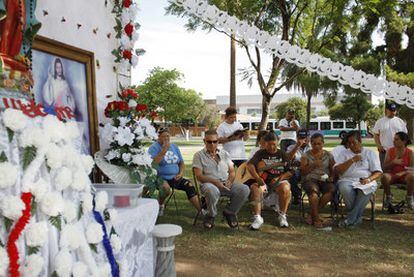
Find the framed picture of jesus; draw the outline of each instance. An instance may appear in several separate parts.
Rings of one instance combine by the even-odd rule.
[[[33,92],[36,103],[42,104],[47,113],[54,114],[56,110],[63,107],[71,111],[81,130],[82,137],[77,143],[82,152],[86,154],[93,154],[98,151],[99,145],[97,134],[97,117],[96,106],[94,60],[94,54],[90,52],[43,37],[37,36],[33,42],[32,59],[32,71],[34,82]]]

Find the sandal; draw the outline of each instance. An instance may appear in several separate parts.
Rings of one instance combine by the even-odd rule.
[[[204,228],[207,229],[211,229],[215,226],[214,223],[214,217],[209,216],[205,216],[203,223]]]
[[[223,212],[223,216],[225,217],[230,228],[234,228],[233,229],[238,227],[238,223],[236,215],[234,213],[230,212],[224,210]]]

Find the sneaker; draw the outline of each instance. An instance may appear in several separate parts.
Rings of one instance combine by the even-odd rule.
[[[206,216],[208,213],[209,212],[205,209],[203,209],[202,208],[201,213],[202,216]]]
[[[414,210],[414,200],[413,196],[408,196],[407,199],[407,204],[409,209]]]
[[[280,227],[289,227],[289,225],[287,221],[287,217],[286,214],[284,214],[280,213],[278,217]]]
[[[264,222],[263,218],[259,215],[255,215],[253,218],[253,221],[251,225],[250,224],[250,229],[255,230],[259,230],[262,225]]]
[[[392,204],[392,199],[393,201],[392,195],[387,195],[385,199],[384,206],[385,209],[388,209]]]
[[[159,208],[158,216],[163,216],[164,214],[165,206],[164,205],[160,205]]]

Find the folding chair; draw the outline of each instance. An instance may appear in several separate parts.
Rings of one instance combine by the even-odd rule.
[[[171,187],[171,193],[166,200],[164,204],[165,209],[166,209],[169,202],[172,197],[175,205],[176,213],[178,216],[178,208],[176,200],[175,191],[174,187]]]

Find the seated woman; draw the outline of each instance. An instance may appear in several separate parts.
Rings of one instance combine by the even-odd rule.
[[[392,198],[390,186],[392,184],[407,184],[407,201],[409,209],[414,209],[413,190],[414,192],[414,171],[408,172],[407,167],[414,168],[414,152],[407,147],[410,142],[408,134],[404,132],[397,132],[394,137],[394,147],[389,149],[386,154],[384,162],[384,171],[386,172],[383,176],[381,180],[386,197],[385,206],[388,207],[392,202]]]
[[[323,226],[319,214],[319,209],[323,208],[332,199],[335,188],[333,182],[333,170],[334,160],[332,155],[327,151],[323,149],[324,143],[324,139],[323,135],[319,133],[316,133],[311,136],[311,143],[312,149],[303,154],[301,160],[302,187],[307,194],[311,208],[311,213],[310,218],[307,219],[307,223],[311,225],[313,224],[316,228],[322,228]],[[320,198],[319,197],[320,192],[322,194]]]
[[[346,220],[340,222],[339,227],[355,226],[361,223],[364,210],[371,196],[375,191],[377,187],[376,179],[377,179],[381,176],[382,172],[380,161],[378,155],[371,150],[367,149],[362,146],[361,137],[359,131],[350,131],[347,136],[345,141],[348,149],[341,152],[336,161],[334,169],[339,178],[338,183],[338,187],[344,199],[345,205],[348,212]]]

